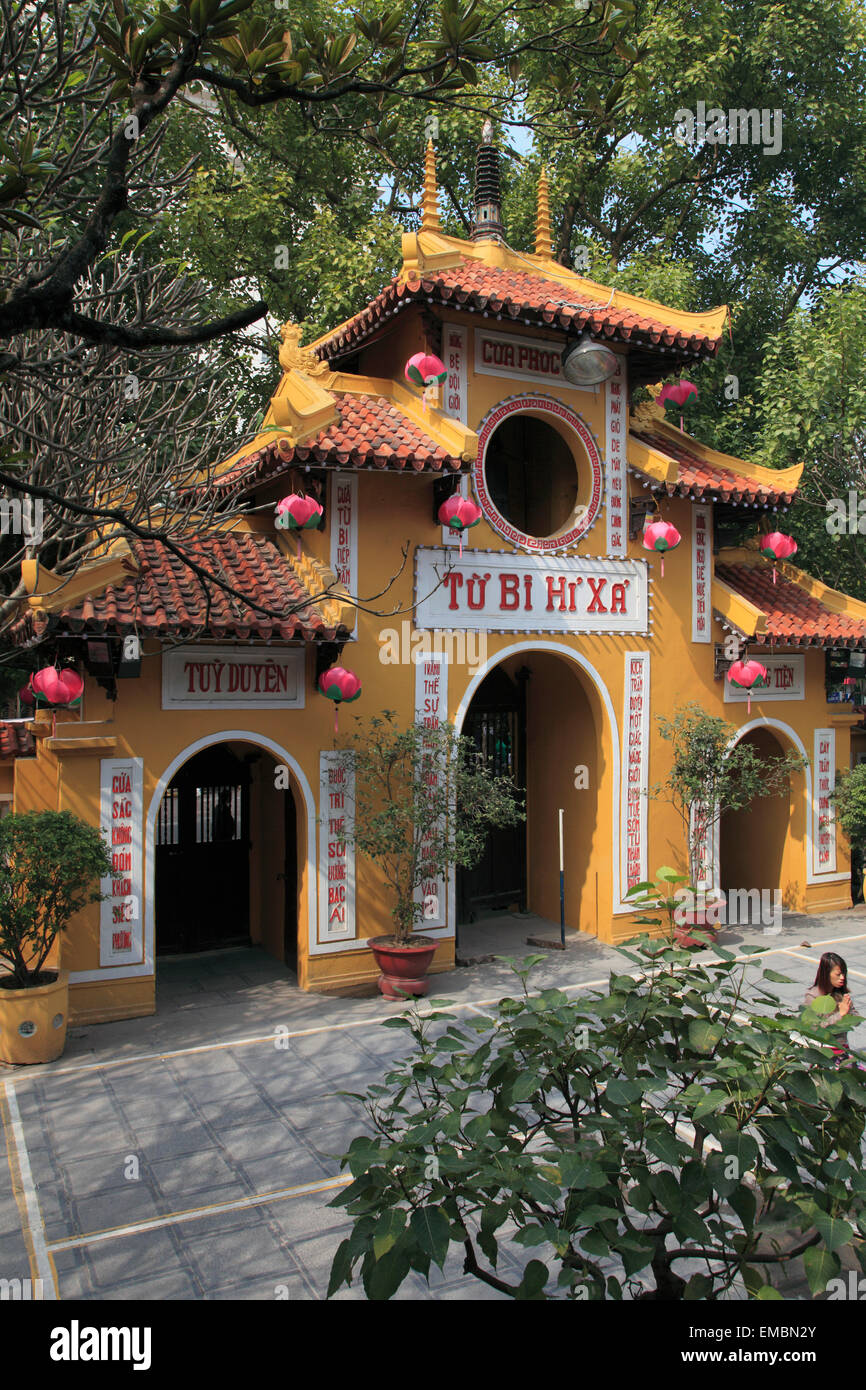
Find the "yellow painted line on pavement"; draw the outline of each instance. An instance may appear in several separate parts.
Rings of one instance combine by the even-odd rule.
[[[12,1081],[3,1081],[0,1090],[0,1119],[3,1129],[12,1188],[21,1221],[21,1227],[32,1278],[42,1280],[42,1299],[55,1301],[59,1298],[54,1262],[46,1242],[36,1187],[33,1177],[14,1087]]]
[[[262,1194],[251,1194],[243,1198],[178,1211],[159,1217],[50,1242],[48,1249],[52,1252],[56,1252],[144,1233],[177,1224],[210,1216],[251,1208],[273,1202],[314,1194],[349,1185],[354,1180],[348,1174],[337,1177],[313,1181],[293,1187]]]

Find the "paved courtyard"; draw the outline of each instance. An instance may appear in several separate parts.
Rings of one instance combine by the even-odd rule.
[[[326,1205],[343,1183],[337,1158],[362,1126],[361,1112],[334,1092],[365,1089],[406,1046],[400,1030],[381,1028],[381,1021],[403,1007],[374,997],[339,999],[301,992],[281,966],[259,951],[239,950],[164,962],[158,970],[158,1013],[152,1018],[71,1029],[67,1050],[60,1062],[41,1068],[0,1067],[0,1109],[6,1156],[0,1163],[0,1278],[41,1278],[46,1299],[324,1299],[332,1255],[350,1223]],[[769,964],[797,981],[778,990],[796,1003],[812,981],[820,951],[831,948],[847,958],[854,1001],[866,1012],[866,908],[828,917],[789,916],[776,937],[746,927],[724,933],[725,945],[760,944],[771,949]],[[456,1012],[475,1013],[512,990],[513,976],[502,962],[482,960],[494,950],[526,956],[525,936],[558,937],[558,926],[505,914],[476,925],[461,940],[461,955],[478,963],[435,978],[433,994],[454,1000]],[[535,976],[536,987],[555,985],[573,992],[605,984],[611,967],[622,968],[622,956],[588,937],[571,933],[565,952],[551,952]],[[431,1270],[431,1288],[417,1275],[397,1296],[415,1299],[496,1299],[499,1293],[462,1277],[457,1257],[444,1274]],[[518,1267],[506,1251],[502,1267],[506,1278]],[[339,1298],[364,1298],[360,1286],[342,1290]],[[866,1047],[866,1024],[850,1040]],[[795,1281],[786,1292],[793,1298],[807,1296]]]

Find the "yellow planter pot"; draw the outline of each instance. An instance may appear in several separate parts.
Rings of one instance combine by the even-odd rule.
[[[15,1064],[35,1064],[53,1061],[61,1055],[65,1046],[68,1017],[68,971],[60,971],[53,982],[30,989],[0,989],[0,1061]]]

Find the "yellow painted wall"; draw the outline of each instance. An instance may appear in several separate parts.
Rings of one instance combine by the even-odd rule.
[[[524,648],[508,658],[511,671],[525,664],[533,670],[528,697],[529,831],[529,907],[558,922],[558,806],[566,808],[567,922],[606,940],[621,940],[634,930],[630,914],[613,915],[612,811],[619,792],[613,773],[613,739],[623,742],[624,653],[645,648],[651,655],[651,711],[669,715],[687,699],[739,726],[765,716],[788,724],[811,756],[815,726],[836,725],[838,766],[850,763],[849,719],[824,702],[823,654],[811,651],[806,658],[807,699],[800,701],[724,705],[722,682],[713,678],[713,644],[691,644],[691,504],[682,500],[665,500],[660,514],[678,526],[684,543],[666,557],[663,580],[659,558],[630,543],[629,558],[649,561],[654,630],[651,637],[487,633],[488,665],[517,644]],[[63,733],[74,738],[99,735],[116,739],[115,751],[85,756],[58,755],[42,744],[38,756],[15,764],[15,809],[67,808],[98,822],[99,756],[144,758],[144,815],[168,766],[200,739],[242,728],[251,740],[271,738],[294,758],[318,811],[319,752],[334,746],[333,706],[314,691],[314,652],[306,655],[305,707],[301,710],[205,710],[164,712],[161,708],[161,658],[158,642],[145,641],[141,679],[120,681],[114,705],[89,678],[85,695],[86,723],[63,722]],[[384,614],[358,613],[356,639],[347,644],[340,660],[362,679],[363,697],[340,712],[341,735],[383,708],[394,709],[405,722],[414,714],[415,668],[411,665],[388,665],[381,660],[384,635],[412,616],[415,546],[441,544],[441,528],[432,515],[433,477],[369,470],[358,474],[359,593],[384,595],[370,604]],[[282,958],[282,814],[274,812],[276,793],[267,786],[274,758],[266,751],[255,771],[251,892],[254,934],[273,955]],[[310,956],[309,885],[318,863],[307,863],[307,810],[298,784],[299,980],[304,988],[344,990],[375,979],[375,966],[365,948]],[[447,316],[468,326],[468,424],[476,430],[493,405],[523,393],[557,395],[580,413],[604,455],[604,395],[473,373],[475,315]],[[849,905],[846,881],[805,886],[803,798],[792,785],[793,814],[783,856],[783,879],[796,887],[797,905],[811,912]],[[150,1012],[154,1002],[153,980],[73,985],[73,1016],[83,1019]],[[402,363],[425,343],[417,312],[398,317],[393,334],[363,352],[363,369],[402,380]],[[376,871],[358,862],[356,917],[360,940],[391,932],[390,902]],[[648,869],[686,864],[682,828],[672,808],[655,801],[649,807]],[[98,969],[98,914],[94,907],[75,923],[63,943],[63,964],[73,970]],[[449,714],[456,719],[475,671],[457,663],[448,670]],[[650,722],[649,783],[663,779],[671,755]],[[466,538],[469,550],[512,550],[483,520]],[[304,532],[304,549],[327,563],[330,555],[330,514],[325,532]],[[591,557],[605,554],[605,510],[577,552]],[[454,940],[439,943],[433,970],[448,970],[454,962]],[[543,337],[527,326],[489,322],[489,331]],[[287,488],[273,481],[257,492],[257,502],[275,501]],[[590,768],[590,790],[575,790],[573,769],[580,763]],[[840,836],[837,869],[844,875],[849,862]],[[263,512],[255,524],[269,534],[269,517]],[[532,649],[552,642],[562,656]],[[575,654],[586,664],[580,672],[568,656]],[[599,689],[585,668],[598,671]],[[633,477],[632,492],[646,495]],[[775,815],[788,814],[780,800]]]

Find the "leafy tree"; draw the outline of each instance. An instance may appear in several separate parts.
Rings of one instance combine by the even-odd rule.
[[[354,769],[355,788],[351,842],[380,869],[392,893],[396,944],[405,944],[424,913],[424,904],[415,897],[424,880],[439,879],[454,867],[473,868],[483,852],[489,828],[515,824],[525,816],[509,778],[493,774],[469,740],[457,734],[447,721],[429,725],[420,720],[401,729],[391,711],[372,718],[351,737],[343,762]]]
[[[389,1299],[413,1270],[428,1278],[432,1264],[442,1268],[452,1246],[463,1252],[463,1272],[514,1299],[708,1300],[745,1288],[751,1298],[780,1299],[774,1279],[801,1258],[814,1296],[840,1271],[840,1251],[853,1246],[861,1260],[866,1224],[866,1183],[860,1152],[866,1090],[856,1068],[832,1071],[822,1039],[840,1027],[785,1012],[769,984],[788,980],[718,949],[715,960],[698,965],[682,950],[641,938],[622,952],[635,968],[575,1001],[556,988],[530,995],[527,981],[536,956],[514,965],[521,989],[480,1017],[459,1019],[434,1000],[432,1013],[412,1009],[383,1026],[406,1030],[412,1049],[362,1097],[372,1132],[354,1138],[342,1161],[353,1180],[330,1204],[353,1215],[353,1230],[336,1251],[328,1296],[360,1274],[368,1299]],[[504,1246],[525,1256],[520,1274],[511,1277],[499,1265]]]
[[[84,906],[100,900],[99,880],[111,873],[111,857],[99,830],[70,813],[45,811],[9,815],[0,822],[0,961],[10,972],[6,977],[7,987],[22,989],[45,983],[41,971],[55,938]]]
[[[861,763],[854,768],[840,774],[831,798],[834,805],[836,821],[843,831],[852,847],[858,847],[862,850],[866,845],[866,764]]]
[[[688,856],[689,882],[695,887],[705,875],[702,852],[715,826],[726,812],[738,810],[760,797],[775,795],[785,784],[791,773],[805,767],[804,758],[794,753],[760,758],[750,742],[733,742],[738,730],[720,717],[708,715],[697,703],[689,703],[675,710],[673,719],[658,714],[657,721],[661,737],[672,744],[672,766],[666,779],[653,785],[649,792],[650,797],[670,801],[682,821]]]

